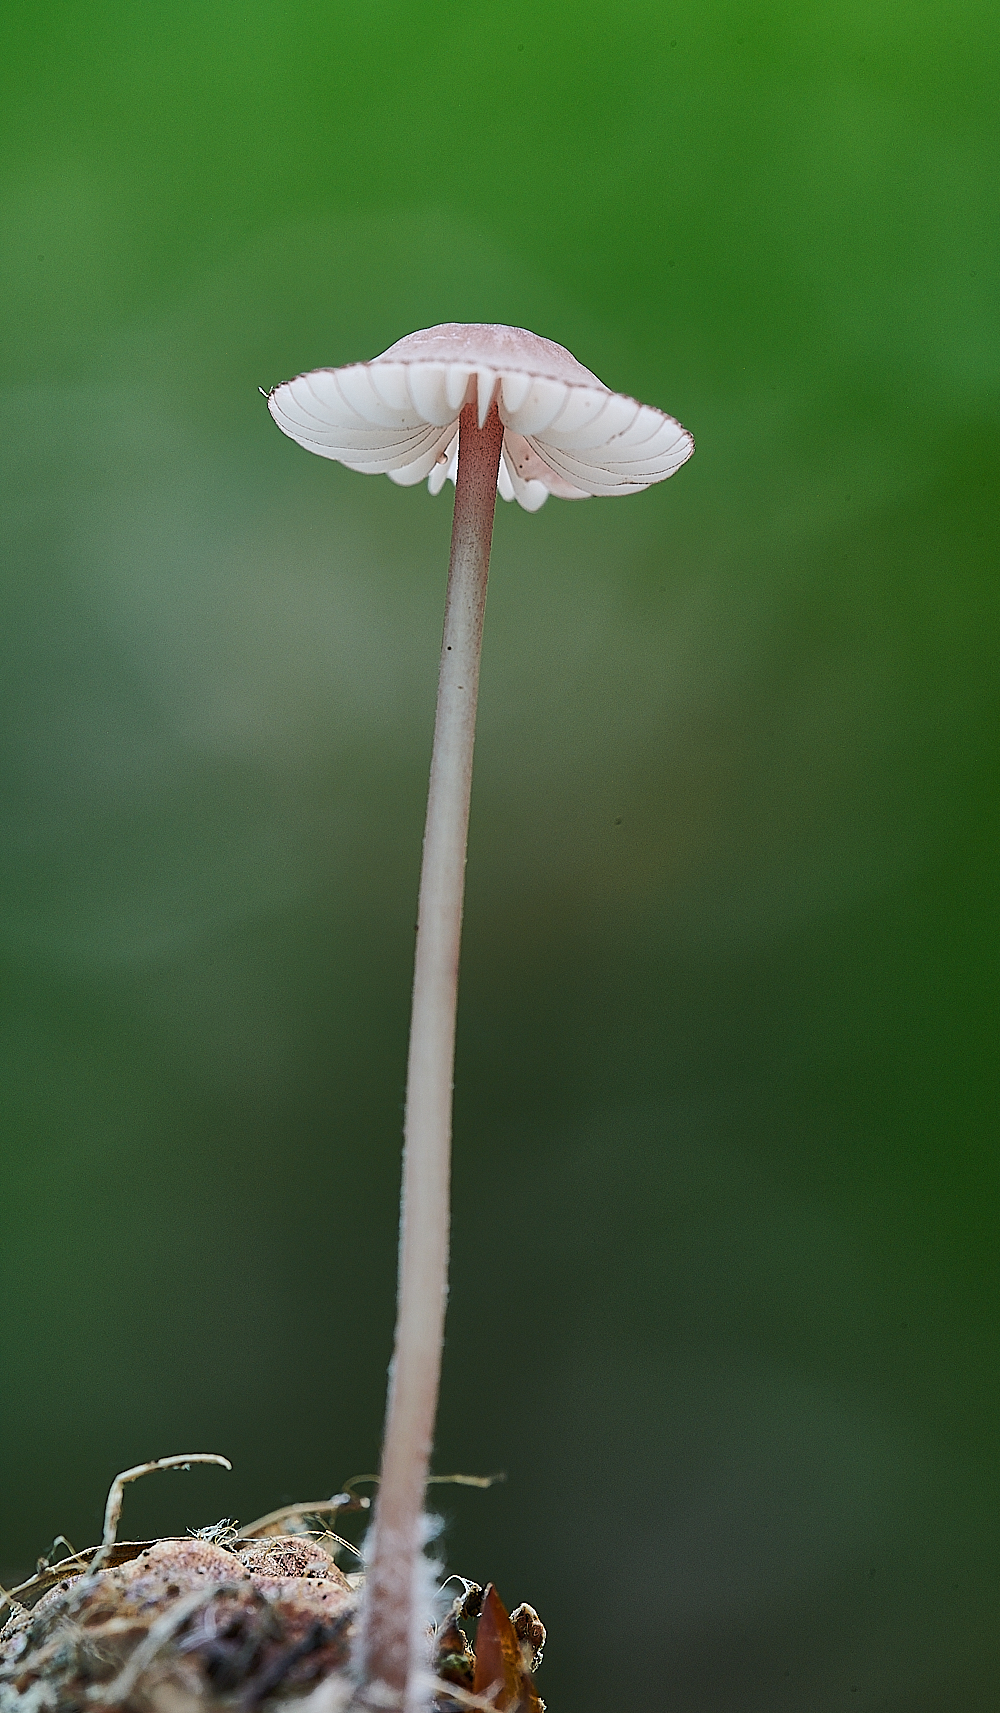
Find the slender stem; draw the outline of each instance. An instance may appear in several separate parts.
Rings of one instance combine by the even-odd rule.
[[[458,972],[481,640],[503,429],[494,403],[481,430],[474,402],[461,412],[454,519],[419,898],[405,1121],[397,1318],[371,1560],[366,1585],[362,1671],[365,1684],[384,1684],[398,1704],[415,1707],[412,1673],[419,1664],[426,1614],[421,1609],[418,1575],[423,1546],[422,1515],[438,1396],[447,1290],[451,1121]]]

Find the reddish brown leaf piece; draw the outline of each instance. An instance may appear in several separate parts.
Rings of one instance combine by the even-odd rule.
[[[505,1607],[491,1583],[486,1592],[476,1638],[476,1665],[473,1689],[476,1695],[489,1698],[499,1713],[544,1713],[544,1705],[537,1696],[531,1675],[525,1668],[521,1646]]]

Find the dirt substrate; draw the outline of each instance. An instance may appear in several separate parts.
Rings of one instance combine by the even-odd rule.
[[[17,1609],[0,1634],[0,1713],[98,1713],[105,1708],[124,1713],[190,1713],[216,1704],[251,1710],[298,1697],[346,1672],[358,1597],[345,1576],[319,1546],[301,1535],[219,1544],[198,1538],[166,1539],[149,1545],[128,1563],[62,1580],[30,1609]]]
[[[295,1534],[257,1538],[181,1538],[114,1545],[112,1563],[55,1579],[59,1566],[39,1579],[48,1588],[38,1599],[38,1579],[33,1579],[33,1605],[16,1605],[0,1635],[0,1713],[234,1713],[266,1713],[315,1694],[310,1713],[344,1713],[354,1696],[351,1657],[360,1596],[355,1586],[314,1539]],[[437,1680],[435,1713],[545,1713],[532,1682],[546,1634],[534,1610],[523,1605],[509,1617],[494,1589],[470,1585],[429,1639],[430,1669]],[[474,1652],[462,1624],[477,1624]],[[80,1559],[64,1563],[76,1573]]]

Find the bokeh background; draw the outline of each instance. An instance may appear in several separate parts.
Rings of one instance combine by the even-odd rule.
[[[633,499],[498,512],[486,639],[457,1067],[454,1266],[437,1469],[507,1473],[490,1493],[440,1488],[447,1564],[538,1606],[552,1633],[540,1685],[554,1713],[986,1712],[1000,1706],[1000,1409],[996,1035],[996,487],[998,452],[997,10],[984,0],[654,2],[278,0],[7,0],[2,19],[2,458],[3,1462],[0,1578],[24,1576],[58,1531],[93,1542],[115,1470],[179,1449],[228,1452],[236,1471],[160,1476],[129,1492],[124,1532],[172,1531],[323,1494],[376,1464],[392,1318],[399,1146],[414,909],[451,505],[308,457],[273,428],[257,390],[308,367],[369,357],[411,329],[449,319],[520,323],[564,343],[611,385],[671,410],[696,432],[698,454],[674,481]]]

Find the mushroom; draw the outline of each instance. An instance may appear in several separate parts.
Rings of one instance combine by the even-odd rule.
[[[496,495],[535,512],[551,494],[568,499],[635,493],[673,474],[695,449],[692,437],[674,418],[609,389],[562,346],[523,329],[499,325],[450,323],[408,334],[370,362],[312,371],[271,389],[266,401],[277,426],[304,448],[368,474],[383,472],[405,487],[426,479],[432,494],[453,480],[456,494],[420,887],[406,1100],[397,1317],[378,1494],[365,1597],[361,1671],[363,1686],[411,1710],[424,1704],[420,1678],[426,1617],[419,1578],[423,1555],[422,1514],[438,1394],[447,1287],[451,1121],[457,983],[480,650]]]

